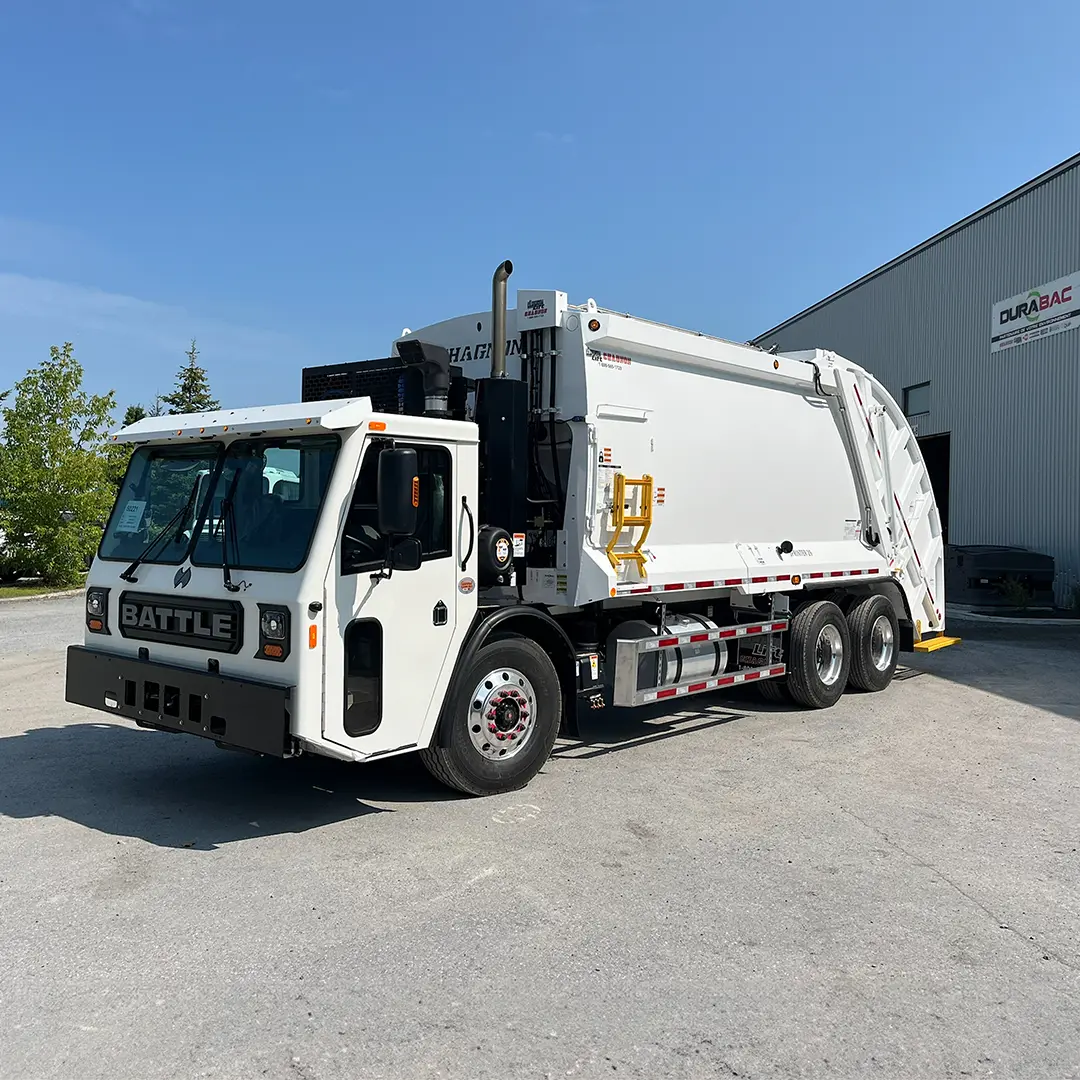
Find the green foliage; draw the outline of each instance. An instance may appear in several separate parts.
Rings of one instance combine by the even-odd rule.
[[[71,342],[51,347],[49,358],[14,385],[13,397],[1,409],[5,429],[0,434],[0,529],[5,533],[5,558],[25,572],[37,572],[51,586],[73,586],[95,550],[116,490],[110,482],[109,459],[104,445],[115,395],[90,395],[82,388],[83,369],[75,358]]]
[[[1001,584],[1001,592],[1008,606],[1016,608],[1027,608],[1033,600],[1033,593],[1024,583],[1013,577],[1008,577]]]
[[[183,414],[210,411],[220,408],[219,402],[212,398],[206,370],[198,364],[198,352],[194,338],[187,353],[188,362],[181,367],[177,375],[176,390],[171,394],[162,396],[161,400],[168,408],[169,414]]]
[[[143,419],[148,415],[146,410],[139,402],[128,406],[123,417],[122,426],[126,427]]]

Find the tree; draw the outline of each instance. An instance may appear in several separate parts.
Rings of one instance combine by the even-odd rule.
[[[179,369],[176,381],[176,390],[171,394],[163,396],[161,400],[167,405],[169,414],[181,414],[211,411],[220,408],[219,402],[212,398],[206,370],[198,364],[199,353],[194,338],[187,353],[188,362]]]
[[[0,510],[0,528],[5,533],[6,558],[21,569],[39,573],[48,585],[65,586],[79,583],[81,571],[93,554],[116,491],[111,482],[105,440],[116,395],[90,395],[82,387],[83,372],[69,341],[60,348],[52,345],[49,358],[14,385],[12,401],[1,409],[4,427],[0,437],[0,490],[5,494]]]
[[[148,415],[146,409],[138,402],[127,407],[123,419],[122,426],[126,427],[143,419]]]

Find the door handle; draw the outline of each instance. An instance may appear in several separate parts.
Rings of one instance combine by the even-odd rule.
[[[472,512],[467,502],[467,496],[462,495],[462,507],[468,517],[470,531],[468,549],[461,563],[461,570],[463,573],[466,569],[468,561],[472,554],[475,542],[475,523]]]

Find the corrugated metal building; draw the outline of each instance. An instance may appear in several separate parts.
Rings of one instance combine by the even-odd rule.
[[[1019,545],[1055,556],[1057,599],[1066,602],[1080,578],[1080,153],[755,339],[757,345],[782,351],[820,347],[833,350],[867,367],[882,381],[913,420],[934,485],[949,543]]]

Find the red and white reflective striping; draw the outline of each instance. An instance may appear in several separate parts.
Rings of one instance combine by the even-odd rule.
[[[786,671],[785,665],[775,665],[771,667],[749,670],[678,686],[666,687],[648,691],[640,695],[640,703],[644,704],[660,700],[704,692],[706,691],[784,675]]]
[[[787,620],[717,629],[655,639],[644,639],[642,646],[642,651],[648,651],[685,645],[786,631],[788,625]]]
[[[631,595],[737,587],[746,588],[761,584],[775,584],[790,583],[793,575],[755,576],[747,578],[732,578],[661,584],[654,585],[647,583],[620,584],[615,587],[618,595]],[[832,580],[859,577],[888,577],[888,570],[881,568],[805,572],[801,576],[802,581]]]

